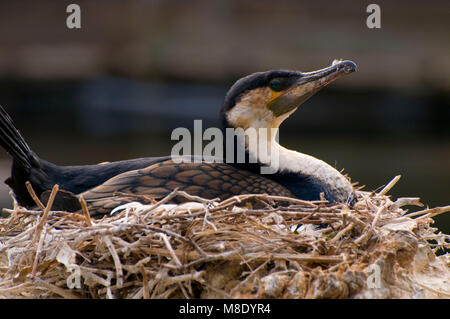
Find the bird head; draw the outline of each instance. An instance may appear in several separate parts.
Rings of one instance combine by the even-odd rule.
[[[353,196],[353,187],[346,177],[334,168],[326,163],[309,155],[285,148],[278,144],[276,134],[281,123],[303,103],[323,87],[344,75],[357,71],[356,64],[350,61],[335,60],[329,67],[311,72],[306,72],[279,70],[255,73],[240,79],[231,87],[226,96],[221,112],[223,129],[226,131],[230,128],[235,130],[256,131],[256,140],[245,134],[244,139],[239,139],[232,135],[232,141],[224,139],[226,158],[227,163],[242,165],[246,169],[253,170],[268,169],[260,172],[283,184],[297,197],[310,200],[320,199],[319,194],[324,192],[325,198],[333,202],[341,202],[350,201]],[[240,163],[237,153],[245,147],[245,155]],[[263,140],[267,142],[265,150],[260,147]],[[233,142],[238,139],[238,143]],[[267,132],[263,134],[258,132]]]
[[[342,76],[356,71],[356,64],[351,61],[334,60],[332,65],[326,68],[311,72],[305,72],[282,70],[273,70],[265,72],[254,73],[238,80],[230,89],[227,94],[222,109],[223,126],[227,127],[247,129],[251,127],[256,129],[261,128],[278,128],[283,121],[291,114],[303,103],[323,87]]]

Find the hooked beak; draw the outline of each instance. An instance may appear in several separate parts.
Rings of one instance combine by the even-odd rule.
[[[324,86],[332,82],[341,76],[355,72],[357,68],[356,64],[351,61],[340,61],[334,60],[331,66],[317,71],[305,73],[299,73],[299,79],[283,93],[271,101],[267,105],[268,109],[277,117],[293,110],[299,106],[313,95]]]

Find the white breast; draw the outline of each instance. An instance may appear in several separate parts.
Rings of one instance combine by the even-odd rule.
[[[279,166],[280,172],[284,171],[304,174],[305,175],[312,176],[332,188],[336,188],[341,189],[346,192],[351,193],[353,188],[349,180],[334,168],[325,162],[309,155],[301,153],[296,151],[290,150],[278,145],[279,149]]]
[[[258,162],[270,164],[278,170],[271,170],[274,172],[298,173],[305,176],[309,176],[324,186],[328,189],[333,190],[333,196],[346,200],[353,191],[353,187],[348,179],[337,170],[325,162],[312,156],[288,149],[279,145],[275,140],[271,140],[268,148],[272,151],[266,155],[262,154],[257,154]]]

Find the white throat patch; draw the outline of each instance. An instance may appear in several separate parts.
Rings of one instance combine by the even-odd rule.
[[[255,159],[259,163],[267,165],[265,171],[260,172],[263,174],[268,174],[280,172],[298,173],[306,176],[310,176],[322,184],[332,189],[336,189],[338,193],[347,194],[352,194],[353,188],[349,180],[338,171],[327,163],[312,156],[288,149],[280,145],[277,140],[277,135],[278,129],[282,122],[290,116],[296,109],[293,110],[279,117],[275,117],[272,112],[268,109],[266,103],[270,96],[270,89],[266,88],[261,88],[252,91],[243,96],[231,110],[227,114],[227,120],[233,127],[245,130],[253,128],[256,133],[256,146],[254,139],[251,144],[247,135],[245,137],[245,146],[251,158]],[[267,134],[261,134],[261,129],[265,129]],[[266,145],[262,150],[260,146],[261,143]]]

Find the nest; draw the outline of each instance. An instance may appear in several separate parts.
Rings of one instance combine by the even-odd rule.
[[[176,191],[159,202],[137,195],[141,203],[130,203],[117,208],[110,215],[98,220],[91,219],[85,206],[82,214],[51,210],[51,203],[39,210],[29,210],[19,207],[3,210],[11,215],[0,220],[0,297],[9,298],[450,298],[449,254],[445,252],[450,246],[450,236],[443,234],[431,226],[435,215],[450,211],[450,206],[409,212],[404,206],[423,206],[417,198],[400,198],[394,201],[386,194],[395,183],[395,179],[378,193],[358,192],[358,202],[351,208],[344,204],[331,205],[323,201],[308,201],[265,195],[241,195],[223,201],[207,200]],[[178,205],[167,204],[175,196],[186,196],[190,202]]]

